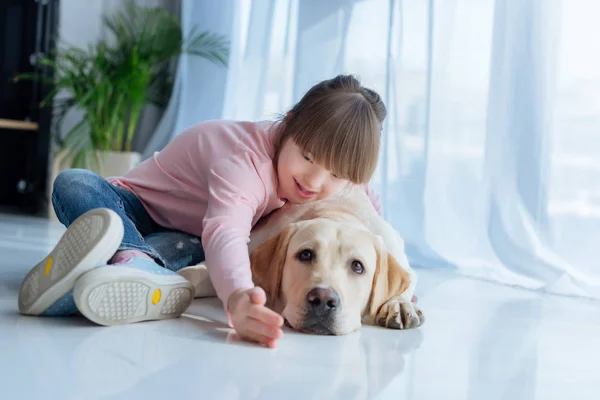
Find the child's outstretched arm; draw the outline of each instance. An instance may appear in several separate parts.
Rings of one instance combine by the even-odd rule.
[[[253,171],[251,162],[242,156],[226,160],[208,173],[209,190],[207,211],[204,219],[202,241],[206,256],[206,262],[209,274],[218,296],[222,300],[230,322],[242,339],[258,342],[267,347],[274,347],[276,342],[282,335],[283,318],[265,306],[266,298],[264,291],[253,284],[248,251],[249,237],[256,211],[265,200],[264,186],[257,173]]]

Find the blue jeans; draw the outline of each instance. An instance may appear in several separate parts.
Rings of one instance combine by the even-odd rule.
[[[53,184],[52,203],[57,216],[60,222],[67,227],[76,219],[86,212],[96,208],[107,208],[116,212],[123,219],[124,229],[124,238],[118,250],[139,250],[153,257],[159,264],[173,271],[205,261],[205,257],[200,238],[186,233],[168,229],[157,224],[150,216],[136,195],[127,190],[108,183],[104,178],[90,171],[81,169],[70,169],[62,172],[58,175]]]

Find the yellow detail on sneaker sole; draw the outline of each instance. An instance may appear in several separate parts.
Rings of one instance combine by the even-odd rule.
[[[161,295],[161,291],[160,289],[156,289],[153,294],[152,299],[152,304],[155,305],[160,301]]]
[[[50,256],[47,261],[46,266],[44,271],[44,275],[47,276],[50,272],[52,268],[53,260],[52,256],[51,258]]]

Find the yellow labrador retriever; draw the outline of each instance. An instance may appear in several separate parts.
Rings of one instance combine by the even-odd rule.
[[[402,238],[374,209],[364,191],[356,186],[334,197],[304,205],[286,205],[261,221],[252,231],[249,246],[252,273],[255,284],[263,288],[267,295],[267,306],[283,316],[287,324],[294,329],[308,333],[342,335],[359,329],[364,319],[384,327],[395,329],[406,329],[420,327],[424,321],[423,313],[411,302],[416,283],[416,275],[409,265],[406,257]],[[179,272],[196,286],[196,297],[215,296],[204,264],[183,269]]]

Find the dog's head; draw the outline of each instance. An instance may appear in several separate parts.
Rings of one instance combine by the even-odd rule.
[[[373,323],[381,306],[388,300],[404,292],[409,284],[409,275],[386,250],[381,239],[360,226],[324,218],[318,218],[290,224],[279,234],[271,238],[256,248],[250,255],[254,284],[263,288],[267,295],[267,305],[281,314],[292,328],[309,333],[341,335],[360,329],[363,317],[368,315]]]

